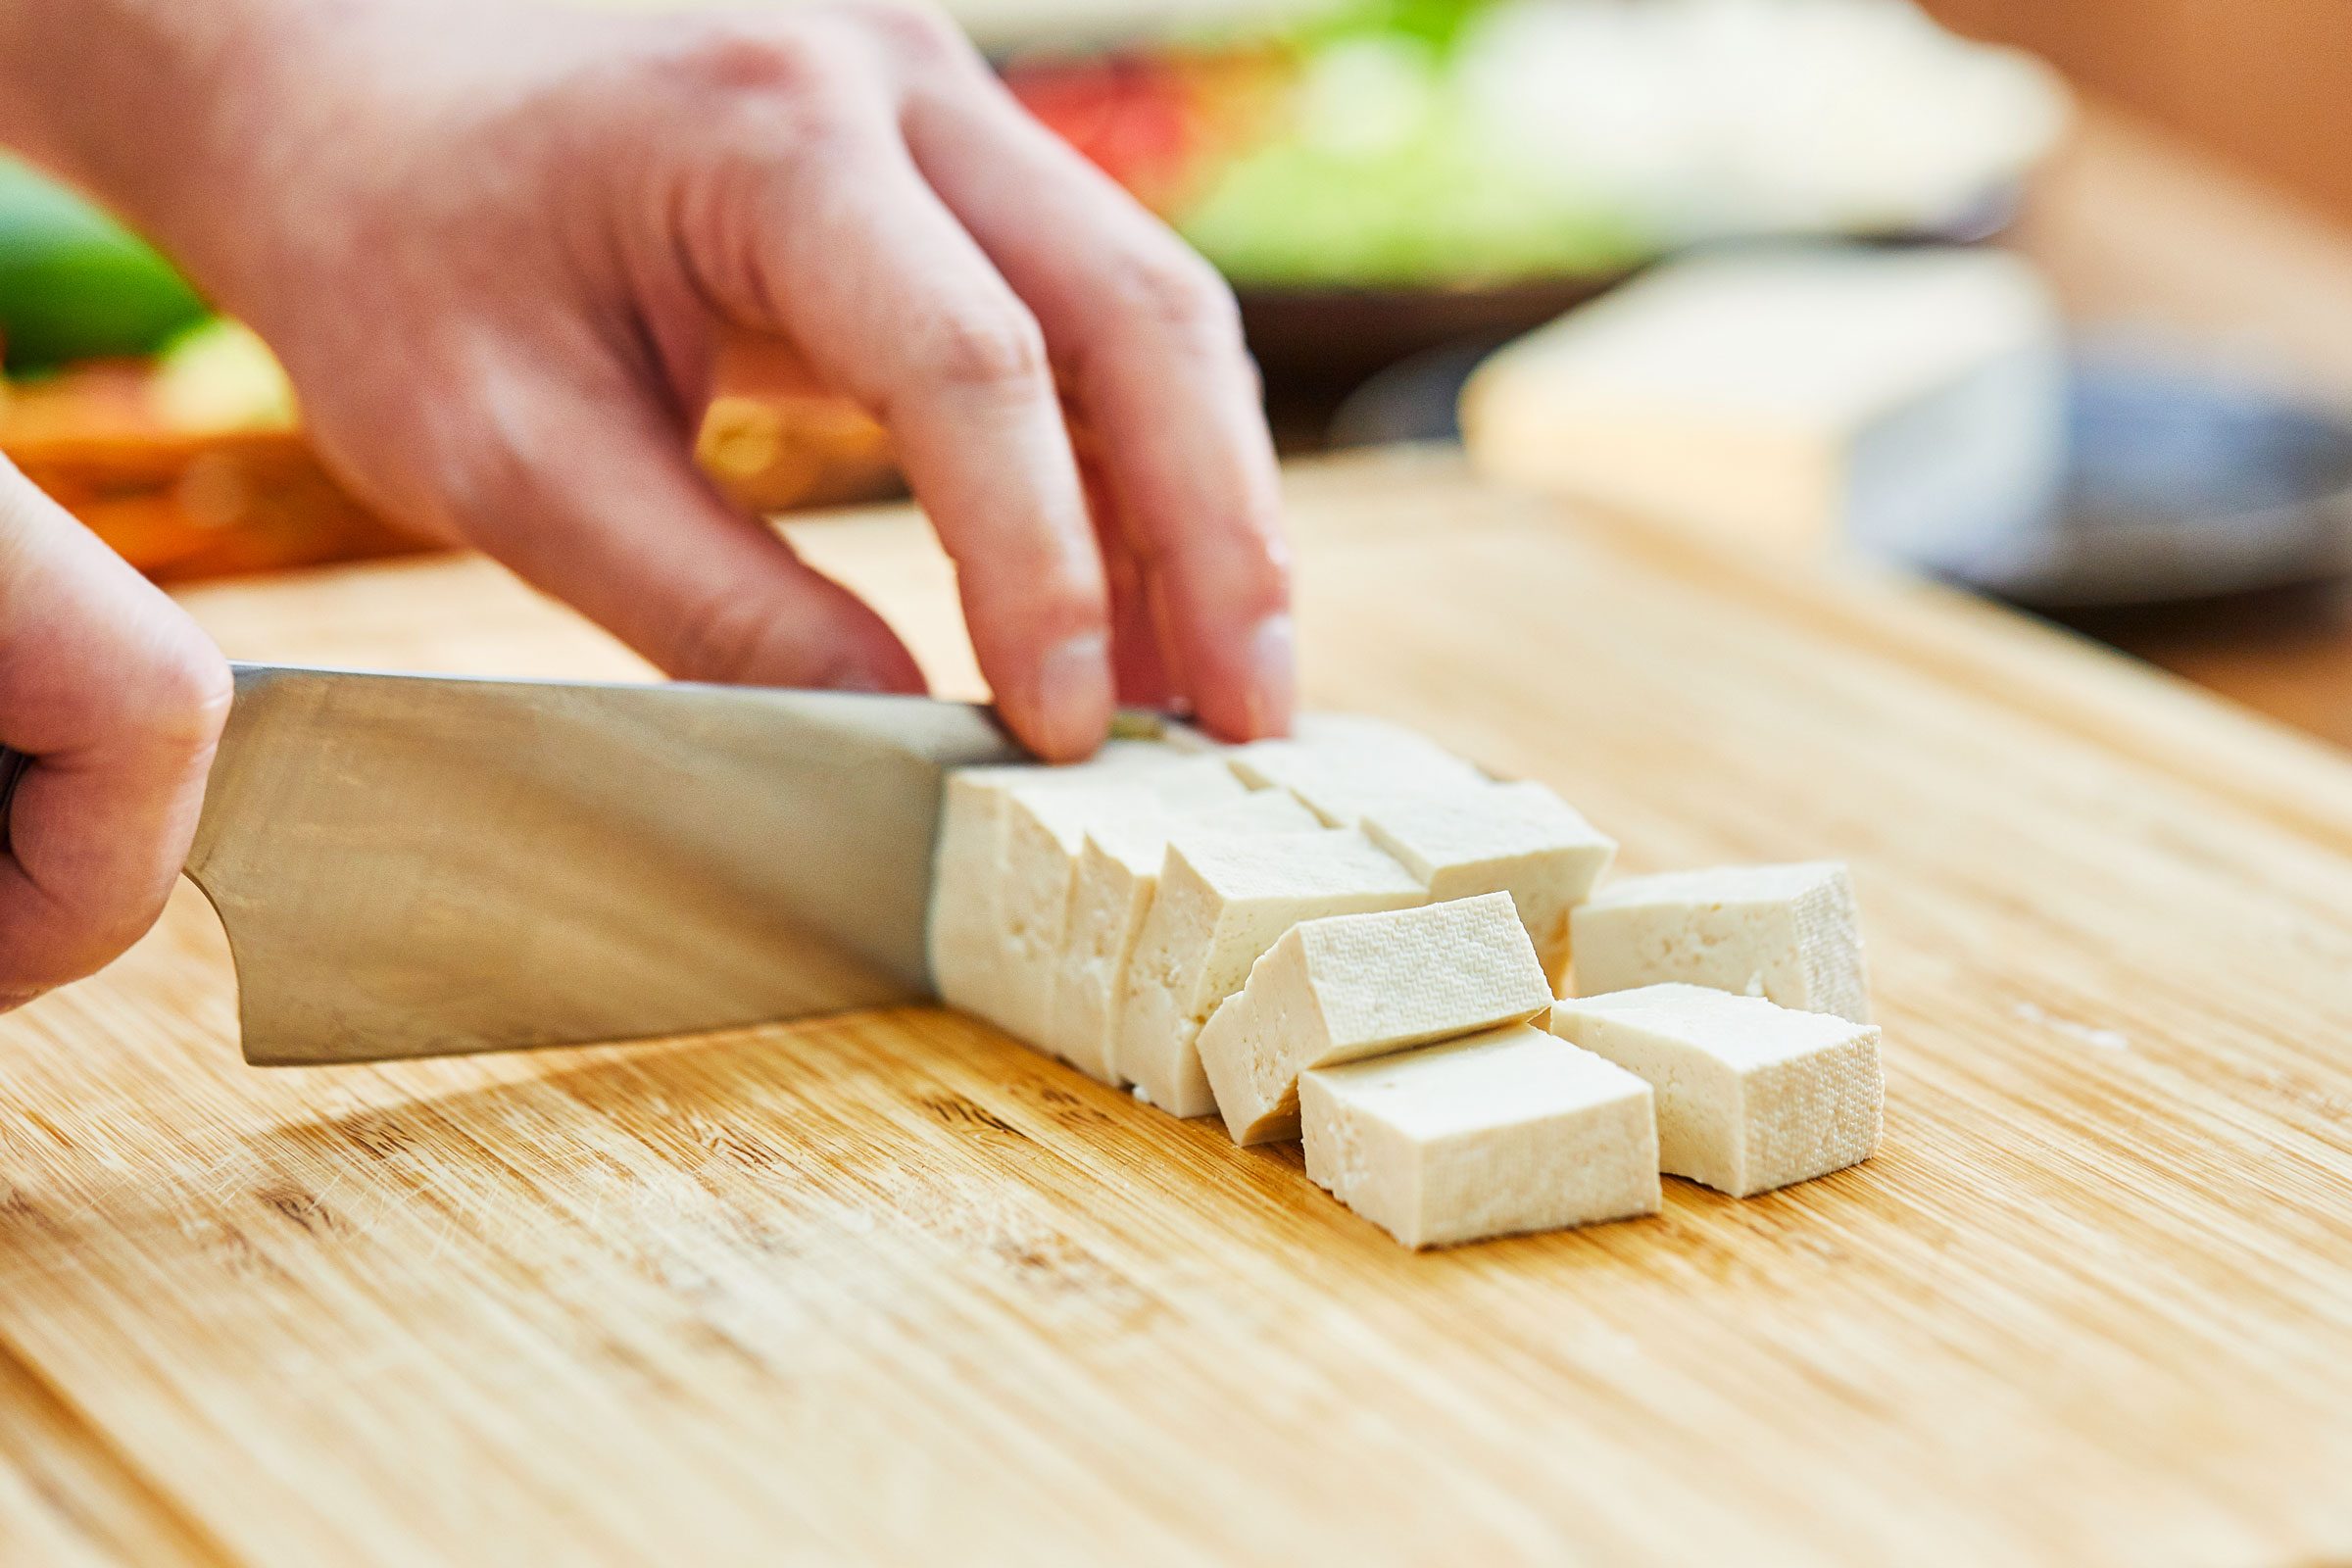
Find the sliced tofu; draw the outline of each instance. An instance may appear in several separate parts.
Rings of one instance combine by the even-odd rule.
[[[1242,991],[1222,1002],[1200,1032],[1197,1047],[1219,1110],[1235,1142],[1250,1145],[1299,1136],[1298,1082],[1299,1073],[1537,1017],[1550,1005],[1553,994],[1508,895],[1496,894],[1396,911],[1325,917],[1297,924],[1256,960]]]
[[[1246,800],[1250,792],[1214,758],[1180,755],[1162,748],[1147,762],[1131,760],[1073,776],[1070,769],[1053,769],[1007,788],[1004,812],[1004,875],[999,937],[1004,956],[1000,1000],[1002,1025],[1021,1039],[1044,1047],[1054,1008],[1053,989],[1067,931],[1079,858],[1090,824],[1152,809],[1177,810]]]
[[[1444,778],[1484,776],[1478,769],[1420,733],[1398,723],[1366,715],[1331,712],[1306,712],[1297,716],[1289,736],[1252,742],[1230,749],[1224,754],[1237,772],[1254,788],[1282,787],[1272,769],[1299,759],[1374,763]]]
[[[1535,782],[1484,783],[1475,788],[1396,793],[1365,802],[1362,828],[1377,845],[1422,879],[1433,902],[1457,900],[1492,892],[1509,893],[1556,995],[1569,962],[1571,911],[1586,900],[1614,858],[1617,846],[1545,786]]]
[[[1258,791],[1222,803],[1180,811],[1164,808],[1099,820],[1089,827],[1075,873],[1067,930],[1061,949],[1043,1046],[1099,1081],[1118,1083],[1113,1052],[1122,980],[1156,890],[1170,833],[1180,830],[1248,834],[1319,831],[1321,823],[1306,808],[1280,791]]]
[[[1524,1023],[1419,1050],[1305,1073],[1299,1088],[1306,1170],[1310,1178],[1406,1246],[1418,1249],[1653,1213],[1659,1208],[1658,1148],[1650,1086],[1633,1074]]]
[[[1490,782],[1486,774],[1422,738],[1384,727],[1360,732],[1344,729],[1326,741],[1298,738],[1252,742],[1226,754],[1235,772],[1253,789],[1285,789],[1313,809],[1329,826],[1358,826],[1369,804],[1400,792],[1481,788]]]
[[[1850,877],[1839,862],[1811,862],[1676,872],[1624,880],[1603,890],[1576,910],[1572,923],[1576,991],[1595,995],[1665,983],[1685,983],[1766,998],[1786,1007],[1829,1013],[1859,1023],[1870,1022],[1866,966]]]
[[[934,869],[928,941],[934,984],[945,1002],[1008,1028],[1023,1016],[1021,994],[1013,985],[1005,958],[1006,883],[1011,872],[1008,803],[1013,795],[1128,786],[1150,800],[1189,806],[1238,798],[1248,793],[1219,758],[1189,755],[1153,740],[1113,739],[1090,761],[1069,765],[1015,764],[957,769],[947,779]]]
[[[1054,782],[1016,787],[1007,793],[1004,808],[1004,862],[999,931],[1001,1025],[1021,1039],[1045,1049],[1058,959],[1068,930],[1077,862],[1092,823],[1162,808],[1151,795],[1127,782],[1112,780],[1081,786]]]
[[[1558,1003],[1548,1016],[1551,1032],[1639,1075],[1656,1090],[1661,1169],[1741,1198],[1842,1169],[1871,1156],[1882,1134],[1884,1097],[1879,1029],[1834,1016],[1786,1008],[1764,1000],[1690,985],[1669,984]]]
[[[1181,1116],[1208,1115],[1216,1106],[1196,1048],[1199,1030],[1220,1002],[1243,986],[1254,960],[1294,925],[1307,918],[1407,907],[1425,902],[1420,881],[1357,831],[1327,829],[1309,833],[1248,837],[1180,831],[1170,836],[1156,893],[1136,942],[1124,980],[1114,1066],[1144,1100]]]
[[[958,769],[947,778],[934,868],[927,939],[933,982],[941,998],[952,1006],[993,1021],[1000,1016],[1002,958],[999,938],[1003,875],[1003,816],[1005,791],[1015,780],[1032,776],[1039,770],[1028,766],[995,766]]]

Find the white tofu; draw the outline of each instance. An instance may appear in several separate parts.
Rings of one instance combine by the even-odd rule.
[[[1153,741],[1111,739],[1091,761],[1055,767],[1028,763],[956,769],[947,780],[936,849],[927,939],[934,984],[944,1002],[1009,1028],[1021,1015],[1019,992],[1011,986],[1004,954],[1005,887],[1009,870],[1007,802],[1015,791],[1100,790],[1116,781],[1144,792],[1148,799],[1190,805],[1238,798],[1247,793],[1220,759],[1194,757]]]
[[[1077,864],[1089,827],[1096,822],[1159,808],[1151,795],[1122,780],[1081,786],[1053,782],[1008,790],[1004,806],[1004,863],[999,930],[1001,960],[999,1003],[1003,1028],[1045,1050],[1058,959],[1068,928]]]
[[[1004,1027],[1023,1040],[1044,1046],[1054,1010],[1053,989],[1067,931],[1078,863],[1087,828],[1095,822],[1125,817],[1150,809],[1182,809],[1246,800],[1250,793],[1216,759],[1180,755],[1162,749],[1148,761],[1124,760],[1113,766],[1073,774],[1071,769],[1053,769],[1007,788],[1004,812],[1004,870],[1000,918],[1004,964],[999,1001]]]
[[[991,1021],[1000,1015],[1002,957],[999,941],[1003,865],[1003,809],[1005,790],[1012,780],[1037,771],[1025,765],[960,768],[947,778],[935,856],[927,936],[933,983],[946,1004]]]
[[[1672,984],[1558,1003],[1548,1018],[1552,1032],[1636,1073],[1656,1090],[1661,1169],[1741,1198],[1841,1169],[1871,1156],[1882,1134],[1884,1095],[1879,1029],[1828,1015],[1783,1008],[1767,1001],[1694,986]]]
[[[1774,245],[1709,254],[1665,266],[1504,349],[1480,368],[1461,399],[1465,446],[1481,471],[1522,486],[1790,550],[1848,544],[1956,570],[2036,531],[2062,490],[2067,455],[2063,327],[2053,298],[2028,264],[1992,248],[1878,250]]]
[[[1043,1044],[1050,1052],[1102,1082],[1118,1082],[1113,1056],[1121,985],[1140,931],[1156,891],[1169,834],[1180,829],[1240,834],[1320,831],[1321,823],[1305,807],[1281,792],[1263,791],[1180,812],[1162,808],[1091,823],[1078,861],[1067,923]]]
[[[1768,999],[1786,1007],[1829,1013],[1859,1023],[1870,1022],[1866,965],[1850,877],[1839,862],[1811,862],[1674,872],[1620,881],[1602,890],[1575,911],[1571,925],[1576,991],[1595,995],[1656,984],[1680,982]]]
[[[1451,774],[1478,773],[1474,767],[1423,734],[1403,724],[1368,715],[1311,710],[1298,714],[1288,735],[1228,748],[1225,754],[1241,774],[1257,788],[1273,787],[1272,781],[1253,777],[1253,759],[1300,756],[1385,761],[1395,766],[1427,768]]]
[[[1253,789],[1285,789],[1314,810],[1329,826],[1357,826],[1369,803],[1403,790],[1478,789],[1490,781],[1480,770],[1410,732],[1381,726],[1363,729],[1315,730],[1326,739],[1296,738],[1253,742],[1226,754],[1234,772]]]
[[[1652,1213],[1660,1206],[1657,1141],[1650,1087],[1638,1077],[1529,1025],[1515,1024],[1417,1051],[1305,1073],[1299,1088],[1306,1170],[1310,1178],[1407,1247],[1425,1248]]]
[[[1508,895],[1498,894],[1381,913],[1329,916],[1297,924],[1255,962],[1242,991],[1223,1001],[1200,1031],[1197,1047],[1218,1107],[1235,1142],[1247,1145],[1298,1137],[1298,1078],[1306,1069],[1356,1060],[1539,1016],[1551,1004],[1552,992]]]
[[[1330,830],[1248,837],[1178,831],[1170,836],[1156,894],[1140,931],[1125,974],[1114,1066],[1144,1100],[1181,1116],[1213,1112],[1215,1103],[1197,1052],[1197,1033],[1220,1002],[1242,987],[1254,960],[1300,919],[1406,907],[1425,902],[1420,882],[1357,831]]]
[[[1422,879],[1433,902],[1458,900],[1492,892],[1509,893],[1556,995],[1569,959],[1571,910],[1586,900],[1614,858],[1617,846],[1545,786],[1535,782],[1484,783],[1474,789],[1401,793],[1366,801],[1361,826],[1377,845]]]

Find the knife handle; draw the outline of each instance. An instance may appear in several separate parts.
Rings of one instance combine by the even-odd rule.
[[[32,765],[33,760],[29,755],[0,745],[0,858],[11,854],[10,820],[13,799],[22,776]]]

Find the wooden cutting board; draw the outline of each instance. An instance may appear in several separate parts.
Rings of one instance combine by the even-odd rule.
[[[1401,718],[1500,769],[1549,781],[1624,840],[1627,868],[1839,855],[1855,862],[1886,1029],[1888,1140],[1866,1167],[1742,1203],[1673,1181],[1656,1218],[1421,1256],[1402,1251],[1307,1184],[1295,1150],[1236,1151],[1210,1123],[1178,1123],[945,1012],[912,1009],[689,1042],[370,1069],[247,1070],[233,1054],[231,976],[217,926],[192,895],[121,966],[0,1026],[0,1561],[197,1563],[1392,1562],[2313,1563],[2352,1553],[2352,766],[2218,704],[2030,624],[1895,582],[1801,571],[1479,489],[1442,456],[1340,462],[1293,476],[1311,698]],[[236,656],[523,673],[627,671],[611,646],[480,564],[444,561],[206,592],[188,602]],[[946,568],[904,514],[799,530],[820,561],[870,589],[958,689]]]

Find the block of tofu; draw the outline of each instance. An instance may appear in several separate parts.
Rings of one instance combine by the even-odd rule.
[[[1558,1003],[1547,1019],[1551,1032],[1644,1078],[1656,1091],[1661,1169],[1742,1198],[1841,1169],[1871,1156],[1882,1133],[1884,1096],[1879,1028],[1829,1015],[1784,1008],[1765,1000],[1688,985],[1669,984]]]
[[[1151,795],[1116,778],[1077,785],[1053,781],[1009,789],[1004,808],[1004,856],[999,931],[1000,956],[998,1021],[1008,1033],[1045,1049],[1059,954],[1067,934],[1077,864],[1091,824],[1160,809]]]
[[[1426,902],[1420,881],[1355,830],[1323,829],[1312,832],[1248,836],[1172,832],[1153,898],[1136,941],[1124,979],[1114,1066],[1147,1102],[1183,1116],[1208,1115],[1216,1106],[1197,1052],[1197,1033],[1220,1002],[1243,986],[1255,959],[1298,921],[1330,915],[1402,908]]]
[[[1849,874],[1838,861],[1678,871],[1623,880],[1603,889],[1575,910],[1571,923],[1576,991],[1590,996],[1674,981],[1766,998],[1785,1007],[1835,1014],[1860,1024],[1870,1022],[1866,966]]]
[[[1276,741],[1254,741],[1229,749],[1225,756],[1253,789],[1266,791],[1278,782],[1258,771],[1259,757],[1293,757],[1298,755],[1385,762],[1394,768],[1419,768],[1479,776],[1476,768],[1417,731],[1358,712],[1304,712],[1292,721],[1292,732]]]
[[[1328,826],[1358,827],[1375,805],[1398,795],[1476,791],[1492,783],[1484,774],[1456,760],[1407,761],[1299,750],[1278,751],[1271,748],[1295,748],[1298,742],[1280,741],[1251,743],[1269,749],[1245,757],[1246,748],[1233,754],[1235,770],[1257,787],[1283,789],[1312,809]]]
[[[1253,789],[1284,789],[1297,797],[1331,826],[1357,826],[1368,801],[1402,790],[1436,791],[1450,788],[1476,788],[1490,781],[1478,768],[1412,732],[1374,721],[1326,715],[1324,724],[1300,723],[1304,733],[1290,738],[1250,742],[1225,754],[1235,773]]]
[[[1509,893],[1556,994],[1569,959],[1571,911],[1587,899],[1615,857],[1617,846],[1548,788],[1536,782],[1488,783],[1466,790],[1402,791],[1365,801],[1361,826],[1373,842],[1422,879],[1434,903],[1493,892]]]
[[[1478,369],[1461,401],[1465,444],[1476,467],[1512,483],[1793,550],[1847,544],[1953,569],[2033,534],[2059,498],[2067,458],[2063,325],[2048,289],[2019,257],[1984,248],[1877,250],[1770,245],[1673,262],[1504,349]]]
[[[1139,933],[1155,895],[1169,834],[1179,830],[1243,834],[1319,831],[1322,823],[1304,806],[1280,791],[1255,791],[1235,799],[1183,810],[1153,809],[1092,823],[1080,855],[1071,897],[1071,910],[1057,967],[1047,1027],[1041,1043],[1047,1050],[1099,1080],[1117,1083],[1113,1048],[1122,981]]]
[[[927,939],[934,985],[948,1004],[1004,1025],[1017,1011],[1008,984],[1004,942],[1010,799],[1013,795],[1067,790],[1101,790],[1113,783],[1128,785],[1152,800],[1190,806],[1247,795],[1220,758],[1196,757],[1154,741],[1113,739],[1089,762],[1057,767],[1024,763],[956,769],[946,782],[936,849]]]
[[[1299,1089],[1306,1170],[1310,1178],[1409,1248],[1437,1247],[1519,1232],[1561,1228],[1655,1212],[1660,1204],[1657,1138],[1649,1084],[1531,1025],[1516,1024],[1419,1050],[1307,1072]]]
[[[1250,792],[1213,758],[1165,754],[1146,764],[1133,761],[1072,775],[1071,769],[1048,769],[1038,778],[1013,784],[1005,792],[1003,822],[1004,865],[1000,911],[1001,967],[998,1022],[1020,1039],[1043,1046],[1051,1022],[1057,966],[1066,936],[1078,863],[1087,828],[1093,823],[1153,809],[1176,810],[1246,800]]]
[[[1003,865],[1002,826],[1004,792],[1012,781],[1037,771],[1027,766],[968,767],[951,773],[946,783],[934,865],[927,936],[932,981],[942,999],[953,1006],[992,1021],[998,1016],[1002,956],[998,938]]]
[[[1300,1073],[1538,1017],[1549,1007],[1553,994],[1509,896],[1497,894],[1388,912],[1332,916],[1297,924],[1256,960],[1243,989],[1220,1004],[1200,1031],[1197,1047],[1219,1111],[1236,1143],[1248,1145],[1298,1137],[1298,1080]]]

